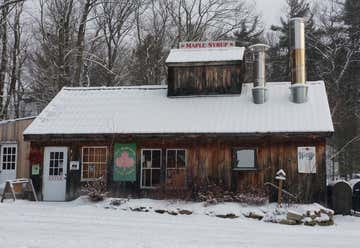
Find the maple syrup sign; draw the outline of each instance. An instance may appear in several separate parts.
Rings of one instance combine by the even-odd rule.
[[[179,45],[180,49],[190,49],[207,48],[219,48],[234,47],[235,45],[235,41],[206,41],[202,42],[180,42]]]

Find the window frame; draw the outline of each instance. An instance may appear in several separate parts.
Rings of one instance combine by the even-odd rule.
[[[1,148],[0,154],[1,158],[0,165],[1,166],[0,171],[6,170],[7,171],[12,170],[16,171],[17,169],[17,164],[18,154],[17,156],[18,150],[18,144],[16,143],[1,143],[0,146],[0,150]],[[4,164],[3,155],[4,155],[3,150],[4,147],[11,148],[15,148],[15,154],[14,154],[11,153],[6,155],[15,155],[15,162],[14,160],[15,165],[14,169],[3,169],[3,162]],[[4,161],[7,162],[11,162],[9,161]]]
[[[235,171],[256,171],[259,169],[257,161],[257,154],[258,148],[253,146],[249,147],[234,147],[232,150],[232,159],[233,157],[232,165],[233,163],[232,169]],[[238,167],[237,164],[237,156],[236,152],[240,150],[253,150],[254,152],[254,167]]]
[[[98,179],[96,178],[85,178],[83,177],[84,159],[84,149],[89,148],[105,148],[106,150],[105,159],[106,157],[105,167],[105,171],[104,176],[106,177],[107,172],[108,160],[108,146],[82,146],[81,149],[81,182],[88,182],[95,181]],[[87,161],[86,163],[88,163]]]
[[[159,187],[161,184],[161,176],[162,168],[163,160],[162,162],[163,156],[162,152],[163,153],[161,148],[144,148],[140,149],[140,188],[143,189],[154,189],[159,188]],[[160,151],[160,164],[159,168],[155,167],[157,168],[150,167],[152,168],[147,168],[144,170],[150,170],[151,172],[151,185],[152,185],[152,170],[159,170],[160,172],[160,185],[158,186],[145,186],[143,184],[143,161],[143,151],[147,150],[145,151],[151,151],[151,162],[152,160],[152,152],[155,151]]]
[[[187,180],[186,173],[188,165],[188,153],[187,149],[183,148],[167,148],[165,152],[166,157],[165,158],[165,185],[170,188],[174,188],[175,187],[171,187],[167,186],[167,179],[168,181],[167,174],[168,170],[184,170],[185,172],[185,176],[184,187],[179,187],[182,189],[186,189],[187,187]],[[176,160],[177,158],[177,152],[178,150],[182,150],[185,151],[185,166],[180,168],[177,167],[177,159],[176,161],[175,168],[168,168],[168,151],[176,151]]]

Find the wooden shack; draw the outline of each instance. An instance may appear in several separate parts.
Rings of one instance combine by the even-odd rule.
[[[194,49],[172,49],[166,61],[168,68],[168,96],[210,95],[227,94],[240,94],[245,77],[244,48],[242,47],[232,47],[227,49],[221,48],[208,49],[208,54],[204,54],[203,49],[198,48]]]
[[[298,196],[301,201],[323,201],[326,195],[325,154],[326,138],[332,134],[333,128],[324,82],[307,82],[310,100],[300,105],[290,101],[290,82],[268,83],[268,101],[263,104],[254,104],[252,97],[253,84],[243,82],[242,55],[238,53],[232,57],[229,52],[244,50],[232,47],[214,48],[205,47],[196,51],[197,55],[193,56],[191,49],[183,48],[180,58],[167,60],[169,67],[169,86],[63,88],[58,94],[24,132],[25,139],[31,142],[32,163],[40,165],[40,177],[42,199],[58,201],[69,200],[79,196],[81,187],[84,183],[104,177],[108,188],[114,195],[129,194],[135,196],[150,195],[161,190],[170,196],[173,191],[193,192],[197,188],[212,183],[220,184],[232,191],[243,192],[254,189],[264,190],[266,182],[275,183],[275,172],[282,168],[288,174],[284,186],[286,190]],[[191,70],[204,70],[192,80]],[[213,71],[219,70],[213,80],[208,80]],[[227,71],[236,70],[233,77]],[[184,64],[187,72],[181,73]],[[179,53],[179,49],[169,55]]]
[[[7,180],[11,180],[17,178],[29,178],[30,172],[30,163],[29,158],[30,146],[30,142],[25,142],[23,136],[23,132],[30,124],[36,117],[29,117],[27,118],[22,118],[9,120],[5,120],[0,122],[0,146],[1,151],[0,156],[0,185],[3,185]]]

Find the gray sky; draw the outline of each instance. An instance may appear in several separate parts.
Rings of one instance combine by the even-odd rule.
[[[282,11],[284,8],[285,4],[285,0],[253,0],[256,4],[257,9],[260,14],[262,14],[264,23],[266,27],[270,27],[271,24],[279,24],[280,22],[280,16],[282,15]]]

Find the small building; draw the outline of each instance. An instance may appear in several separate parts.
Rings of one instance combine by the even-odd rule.
[[[167,60],[168,70],[168,86],[63,88],[25,131],[24,138],[31,143],[32,164],[40,167],[40,189],[43,200],[60,201],[72,199],[79,196],[81,187],[85,183],[103,176],[109,189],[114,195],[126,193],[144,195],[159,191],[169,192],[181,190],[191,192],[197,187],[211,183],[218,183],[233,191],[246,191],[250,189],[264,189],[266,181],[275,183],[275,173],[282,168],[288,176],[283,186],[289,191],[296,194],[302,202],[317,201],[324,202],[326,194],[326,139],[334,132],[324,81],[306,82],[301,70],[305,70],[305,65],[293,66],[295,72],[291,82],[265,83],[265,56],[266,46],[260,45],[252,47],[255,59],[255,83],[244,83],[244,48],[234,47],[225,42],[223,47],[212,48],[210,43],[196,43],[196,49],[191,45],[172,50]],[[294,54],[302,52],[306,49],[298,49]],[[298,63],[302,60],[292,60]]]
[[[30,142],[25,142],[23,136],[23,132],[28,126],[36,117],[28,117],[26,118],[21,118],[9,120],[5,120],[0,122],[0,164],[0,189],[7,180],[11,180],[17,178],[29,178],[30,172],[30,163],[29,158],[30,146]]]
[[[31,142],[33,153],[40,152],[39,161],[34,161],[42,167],[43,187],[53,188],[57,192],[62,189],[63,200],[78,196],[81,183],[104,175],[109,186],[116,192],[124,190],[131,191],[151,190],[163,185],[190,188],[195,181],[204,182],[211,180],[222,181],[234,190],[241,190],[250,187],[264,187],[264,182],[273,182],[273,178],[277,170],[284,169],[288,175],[287,188],[290,192],[300,192],[304,194],[304,200],[321,200],[325,194],[326,182],[325,147],[326,139],[333,131],[324,82],[309,82],[309,101],[303,104],[292,103],[289,99],[289,91],[290,83],[280,83],[268,83],[269,99],[265,104],[258,105],[253,103],[251,94],[252,84],[242,84],[242,95],[175,98],[167,98],[167,86],[92,88],[64,88],[24,132],[25,139]],[[301,151],[304,157],[309,155],[313,159],[315,168],[299,168],[299,155]],[[47,200],[46,192],[43,188],[44,199]]]

